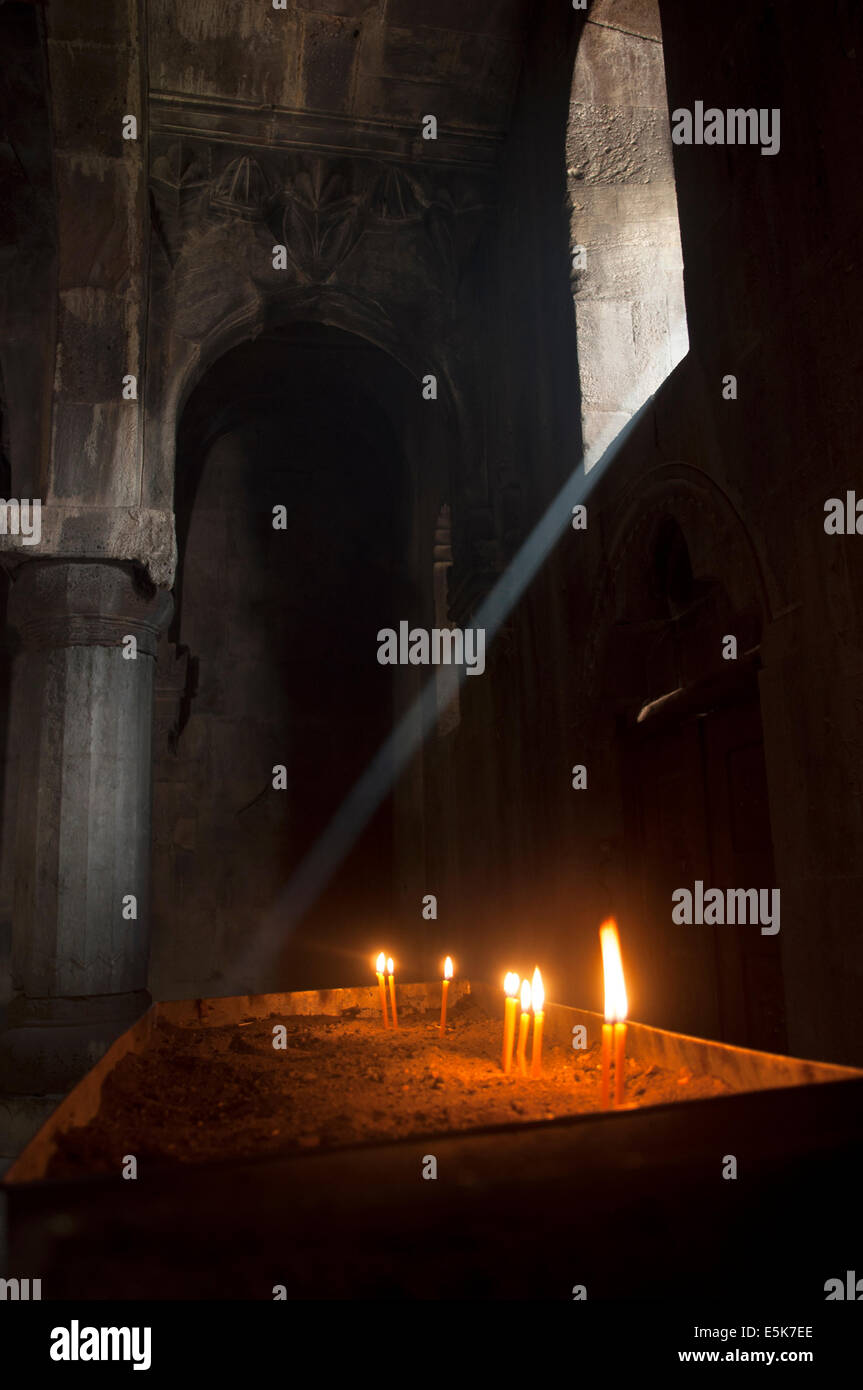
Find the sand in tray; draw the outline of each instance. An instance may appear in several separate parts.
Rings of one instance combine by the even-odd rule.
[[[544,1042],[541,1079],[502,1074],[501,1062],[502,1025],[465,997],[450,1011],[446,1039],[440,1040],[437,1014],[400,1014],[400,1029],[385,1031],[379,1022],[355,1018],[272,1017],[204,1029],[161,1024],[145,1052],[125,1055],[104,1082],[99,1112],[89,1124],[60,1136],[47,1176],[58,1179],[89,1173],[120,1173],[128,1153],[149,1167],[267,1156],[599,1112],[599,1047],[578,1051]],[[733,1093],[731,1087],[718,1078],[642,1065],[628,1057],[625,1101],[638,1107]],[[285,1047],[274,1048],[274,1028],[284,1025]]]

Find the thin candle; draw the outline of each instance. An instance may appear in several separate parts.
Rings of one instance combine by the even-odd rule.
[[[623,1101],[625,1078],[625,1041],[628,1004],[623,973],[617,922],[610,918],[600,928],[600,942],[602,955],[605,991],[605,1021],[602,1039],[602,1070],[600,1103],[603,1108],[608,1108],[609,1103],[612,1042],[614,1046],[615,1060],[615,1104],[620,1105]]]
[[[392,958],[388,958],[387,963],[387,968],[389,984],[390,1000],[392,1012],[393,1023],[392,1025],[394,1029],[398,1029],[398,1023],[394,975],[394,964]]]
[[[383,1024],[385,1028],[389,1028],[386,999],[386,991],[384,979],[385,959],[384,953],[382,951],[378,956],[376,962],[376,969],[381,1001]]]
[[[444,966],[444,976],[442,984],[442,1000],[440,1024],[440,1035],[443,1039],[445,1033],[446,1021],[447,999],[450,980],[453,974],[453,964],[451,958],[447,955]]]
[[[541,1064],[542,1042],[544,1019],[544,989],[538,966],[534,972],[531,988],[531,1002],[534,1013],[534,1021],[531,1072],[531,1078],[538,1078],[541,1074]]]
[[[614,1026],[615,1070],[615,1106],[623,1105],[625,1080],[625,1049],[626,1027],[625,1022],[617,1022]]]
[[[608,1109],[610,1098],[610,1079],[612,1050],[613,1024],[603,1023],[602,1028],[600,1102],[600,1109]]]
[[[517,1062],[521,1075],[527,1075],[526,1059],[525,1052],[530,1018],[531,996],[531,987],[529,981],[523,980],[521,987],[521,1012],[519,1023],[517,1050]]]
[[[504,1074],[510,1074],[515,1037],[516,1019],[518,1008],[518,996],[520,980],[518,974],[510,972],[504,977],[505,996],[504,1029],[502,1062]]]

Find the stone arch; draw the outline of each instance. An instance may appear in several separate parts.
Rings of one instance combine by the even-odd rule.
[[[149,384],[147,396],[147,437],[156,444],[153,469],[149,484],[162,503],[174,493],[177,433],[187,404],[196,387],[220,359],[235,348],[264,334],[311,321],[362,338],[389,356],[415,380],[418,397],[423,376],[431,372],[438,378],[438,397],[434,408],[442,446],[451,462],[454,483],[462,472],[465,492],[471,492],[470,467],[484,466],[484,450],[471,446],[473,423],[454,382],[444,351],[423,346],[400,328],[381,304],[355,290],[326,285],[296,285],[276,294],[265,293],[248,281],[238,305],[228,314],[214,313],[210,319],[198,323],[194,337],[158,329],[149,359],[160,365]],[[177,306],[171,320],[176,324],[181,314]],[[212,266],[212,274],[219,274],[221,267]],[[484,492],[484,474],[478,491]]]
[[[302,322],[315,322],[363,338],[393,358],[419,383],[426,372],[432,369],[439,378],[439,393],[448,414],[456,409],[456,397],[450,376],[438,355],[402,334],[384,307],[376,301],[353,290],[327,286],[296,285],[263,299],[258,293],[229,318],[213,323],[200,339],[194,360],[188,363],[179,380],[176,394],[178,418],[195,386],[218,359],[235,346],[262,333]]]
[[[390,395],[402,395],[401,412],[414,444],[421,452],[422,463],[416,464],[425,479],[423,495],[428,515],[416,518],[417,534],[432,538],[442,502],[455,498],[454,515],[459,519],[461,496],[458,463],[463,451],[462,412],[443,368],[438,363],[439,400],[433,403],[422,400],[420,367],[427,364],[397,341],[384,314],[371,326],[365,313],[353,314],[346,302],[354,297],[340,292],[292,291],[260,312],[252,332],[247,321],[223,325],[211,335],[195,366],[187,372],[174,434],[177,450],[172,475],[178,550],[183,548],[183,507],[176,506],[189,481],[177,472],[185,425],[194,409],[196,393],[233,358],[269,341],[275,348],[293,345],[299,352],[307,334],[340,339],[344,346],[363,342],[378,352],[384,369],[389,364]],[[200,434],[199,447],[205,447],[209,424],[200,418],[191,424]],[[181,603],[175,605],[174,634],[179,630]],[[429,564],[418,554],[418,569],[431,571],[429,542]],[[182,583],[182,558],[180,554],[177,578],[179,588]]]

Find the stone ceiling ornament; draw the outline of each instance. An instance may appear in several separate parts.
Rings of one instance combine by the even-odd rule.
[[[210,195],[210,206],[226,214],[248,220],[259,220],[263,218],[273,200],[274,190],[270,178],[257,159],[249,155],[242,155],[231,161],[225,168],[212,188]]]
[[[452,302],[458,286],[460,271],[475,244],[484,214],[493,202],[489,180],[472,172],[405,168],[394,162],[309,152],[261,158],[258,151],[236,151],[226,164],[224,146],[157,137],[152,151],[151,200],[154,236],[166,255],[165,272],[172,274],[185,250],[219,223],[265,223],[276,242],[284,245],[300,284],[320,285],[332,282],[365,233],[376,238],[421,232],[421,237],[399,249],[398,256],[419,257],[447,300]],[[391,256],[374,253],[379,264],[395,264]]]
[[[295,174],[288,188],[281,220],[282,240],[295,267],[305,279],[318,283],[329,280],[357,243],[364,229],[368,197],[365,191],[355,192],[350,176],[350,169],[344,161],[331,165],[318,157]]]
[[[207,171],[205,166],[183,141],[175,141],[152,161],[151,176],[153,182],[178,193],[182,190],[200,186],[207,181]]]
[[[427,192],[423,223],[428,245],[433,257],[452,293],[456,293],[462,272],[476,245],[485,221],[494,205],[488,189],[478,180],[462,178],[436,182]]]
[[[418,222],[425,213],[425,202],[416,183],[400,169],[388,165],[375,182],[370,199],[370,212],[372,217],[389,224],[401,224]]]
[[[187,235],[199,218],[209,181],[206,163],[182,141],[174,141],[154,157],[151,168],[151,202],[154,230],[170,264],[175,264]]]

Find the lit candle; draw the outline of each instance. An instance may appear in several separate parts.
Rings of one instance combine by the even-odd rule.
[[[609,1108],[610,1090],[610,1078],[612,1047],[613,1025],[608,1023],[602,1023],[601,1075],[600,1108],[605,1109]]]
[[[625,1073],[625,1049],[626,1027],[625,1022],[617,1022],[614,1026],[615,1066],[615,1106],[622,1105],[624,1097]]]
[[[517,1050],[517,1059],[519,1070],[522,1075],[527,1075],[525,1051],[528,1033],[531,1002],[531,985],[525,978],[521,986],[521,1013],[519,1023]]]
[[[447,955],[444,966],[444,978],[442,984],[442,1001],[440,1025],[440,1036],[443,1037],[445,1033],[446,1019],[447,999],[449,983],[453,973],[453,964],[451,958]]]
[[[398,1024],[394,976],[394,964],[392,958],[388,958],[387,963],[387,968],[389,983],[390,999],[394,1029],[398,1029]]]
[[[605,991],[605,1021],[602,1032],[602,1070],[600,1103],[603,1108],[607,1108],[609,1103],[611,1057],[613,1039],[615,1058],[615,1105],[621,1105],[623,1100],[625,1077],[625,1041],[628,1004],[623,973],[619,937],[616,922],[610,919],[600,927],[600,935]]]
[[[509,1074],[512,1063],[512,1057],[515,1039],[515,1029],[518,1006],[518,995],[520,979],[518,974],[510,972],[506,975],[504,985],[506,998],[505,1003],[503,1046],[502,1062],[504,1074]]]
[[[386,992],[384,979],[385,959],[384,953],[382,951],[378,956],[376,962],[376,970],[380,993],[383,1023],[384,1028],[388,1028],[389,1024],[386,1001]]]
[[[531,1002],[534,1013],[534,1021],[531,1072],[532,1079],[541,1075],[541,1063],[542,1041],[544,1018],[544,990],[538,966],[534,972],[531,989]]]

